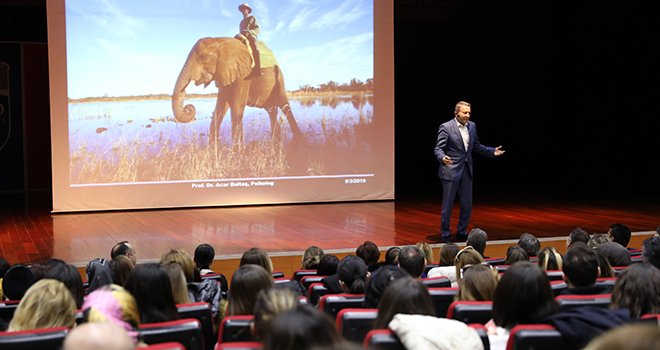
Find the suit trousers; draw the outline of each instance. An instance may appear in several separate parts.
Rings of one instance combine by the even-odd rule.
[[[443,194],[441,216],[441,232],[443,239],[451,236],[450,223],[453,205],[458,194],[460,206],[459,219],[457,227],[457,235],[465,235],[471,215],[472,207],[472,177],[468,169],[464,169],[461,178],[457,181],[442,180],[443,190]]]

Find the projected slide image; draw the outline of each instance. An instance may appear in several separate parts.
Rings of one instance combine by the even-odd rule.
[[[372,0],[322,1],[303,2],[275,0],[250,2],[250,12],[259,27],[256,33],[262,75],[255,74],[255,52],[243,37],[236,38],[243,15],[238,8],[241,2],[202,0],[67,0],[65,4],[66,32],[69,167],[70,185],[293,177],[347,176],[373,173],[377,160],[374,150],[378,137],[375,131],[374,92],[374,12]]]

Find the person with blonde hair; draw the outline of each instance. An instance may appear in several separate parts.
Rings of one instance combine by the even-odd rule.
[[[433,257],[433,253],[432,249],[428,243],[426,242],[420,241],[415,244],[424,254],[426,261],[427,264],[435,261]]]
[[[8,327],[8,331],[17,331],[59,327],[71,327],[75,325],[76,309],[76,305],[71,293],[67,287],[62,282],[52,279],[42,279],[31,286],[26,292],[20,302]]]
[[[91,293],[86,297],[82,309],[85,322],[110,322],[116,324],[128,332],[135,340],[137,337],[137,331],[140,324],[140,314],[136,300],[131,293],[122,287],[116,284],[111,284],[103,286]]]
[[[538,255],[538,264],[540,268],[544,271],[550,271],[563,270],[563,256],[553,247],[546,247],[541,250]]]
[[[455,281],[452,281],[452,287],[458,287],[458,284],[461,278],[461,270],[464,266],[468,265],[476,265],[484,263],[484,260],[481,254],[471,246],[466,246],[458,252],[456,256],[454,261],[455,273]]]
[[[499,273],[491,266],[485,263],[474,265],[470,264],[464,265],[461,271],[461,277],[459,280],[459,289],[457,294],[455,300],[460,301],[489,301],[493,300],[494,295],[499,279]]]
[[[188,252],[183,249],[172,249],[161,256],[160,262],[159,262],[161,266],[171,262],[178,263],[182,269],[187,282],[195,282],[195,264],[192,256]]]
[[[304,252],[301,262],[301,269],[308,270],[315,270],[317,269],[321,259],[325,252],[319,247],[312,245],[307,248]]]
[[[295,294],[290,290],[286,288],[282,288],[270,287],[271,288],[264,289],[258,292],[254,308],[254,321],[251,326],[252,332],[257,339],[262,339],[266,331],[270,328],[270,324],[275,317],[288,310],[295,308],[299,303]]]

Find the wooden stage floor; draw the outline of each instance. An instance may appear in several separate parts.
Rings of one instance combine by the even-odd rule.
[[[183,248],[192,253],[199,243],[209,243],[215,247],[217,258],[234,258],[253,246],[261,247],[273,255],[299,255],[308,245],[316,245],[328,251],[350,251],[366,240],[374,241],[379,247],[412,244],[421,241],[431,242],[427,236],[439,234],[440,199],[411,199],[391,201],[351,202],[312,204],[249,206],[108,212],[52,214],[49,200],[14,201],[0,205],[0,254],[11,263],[33,263],[56,257],[81,267],[94,257],[108,257],[110,248],[118,241],[127,240],[135,243],[140,261],[157,259],[170,248]],[[578,225],[591,233],[606,232],[611,223],[620,222],[629,226],[633,232],[653,232],[660,223],[660,204],[639,203],[635,205],[616,203],[578,203],[565,201],[545,202],[476,198],[471,227],[480,227],[488,233],[489,240],[516,239],[522,232],[529,232],[541,237],[565,236]],[[458,214],[456,207],[452,224],[454,230]]]

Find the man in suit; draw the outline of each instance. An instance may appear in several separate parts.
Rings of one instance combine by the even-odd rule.
[[[454,118],[440,125],[435,148],[435,154],[440,163],[438,175],[442,181],[443,189],[441,236],[442,242],[449,242],[451,234],[450,223],[452,209],[457,193],[460,201],[460,208],[459,221],[457,227],[457,241],[465,241],[467,237],[466,231],[471,216],[472,204],[473,152],[490,157],[496,157],[502,155],[505,151],[499,146],[494,148],[483,145],[479,142],[475,123],[470,121],[471,105],[463,100],[455,105]]]

